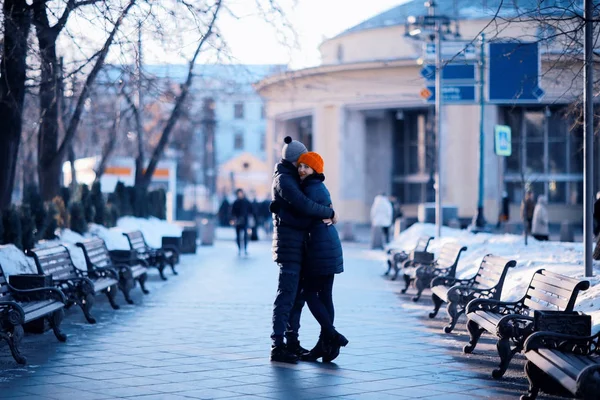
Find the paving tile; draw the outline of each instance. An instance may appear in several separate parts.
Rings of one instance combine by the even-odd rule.
[[[229,398],[233,398],[239,396],[239,393],[232,392],[218,389],[203,389],[199,390],[186,391],[177,393],[178,395],[190,398],[201,399],[210,399]]]

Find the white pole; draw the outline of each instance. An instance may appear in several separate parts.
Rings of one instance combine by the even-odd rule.
[[[443,213],[442,200],[442,172],[441,168],[442,152],[442,107],[443,103],[442,82],[442,38],[441,25],[438,20],[435,27],[436,35],[436,42],[435,46],[436,56],[436,69],[435,92],[435,115],[436,137],[436,194],[435,198],[436,204],[436,229],[438,239],[442,236]]]

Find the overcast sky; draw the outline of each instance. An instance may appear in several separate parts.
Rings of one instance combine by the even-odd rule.
[[[298,48],[291,47],[292,43],[283,44],[277,39],[276,30],[257,15],[253,0],[235,0],[231,8],[241,19],[235,19],[223,13],[219,25],[230,48],[234,61],[247,64],[288,64],[293,68],[301,68],[318,65],[320,61],[318,46],[326,38],[332,37],[345,30],[373,16],[405,2],[407,0],[371,0],[359,2],[344,0],[296,0],[296,6],[292,5],[293,0],[281,2],[298,36]]]

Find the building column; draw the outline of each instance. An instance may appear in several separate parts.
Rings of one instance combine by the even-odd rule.
[[[354,110],[346,110],[344,114],[342,147],[342,163],[341,167],[342,181],[341,195],[343,204],[345,210],[350,210],[350,212],[344,219],[351,222],[363,223],[369,220],[369,206],[371,205],[366,203],[367,195],[367,183],[369,179],[367,168],[367,140],[366,119],[363,112]]]
[[[313,149],[308,149],[317,152],[323,157],[325,166],[326,185],[330,192],[333,204],[341,219],[345,219],[349,214],[349,210],[345,210],[342,201],[343,175],[342,170],[343,146],[342,148],[344,111],[339,104],[320,104],[315,109],[313,116]]]

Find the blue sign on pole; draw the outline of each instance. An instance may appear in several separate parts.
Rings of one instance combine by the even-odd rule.
[[[442,80],[446,81],[450,80],[455,81],[472,81],[474,84],[475,78],[475,64],[469,64],[459,63],[457,64],[449,64],[443,67],[442,72]],[[431,65],[425,65],[420,72],[421,76],[427,80],[425,81],[435,81],[436,73],[435,66]]]
[[[443,85],[442,88],[443,97],[443,101],[447,103],[457,104],[464,103],[473,103],[476,99],[476,94],[475,85],[454,85]],[[427,88],[431,94],[426,100],[428,102],[434,102],[436,94],[435,86],[428,86]]]
[[[505,42],[507,43],[490,43],[489,48],[489,101],[493,103],[537,103],[546,93],[539,87],[540,65],[540,57],[537,43]]]

